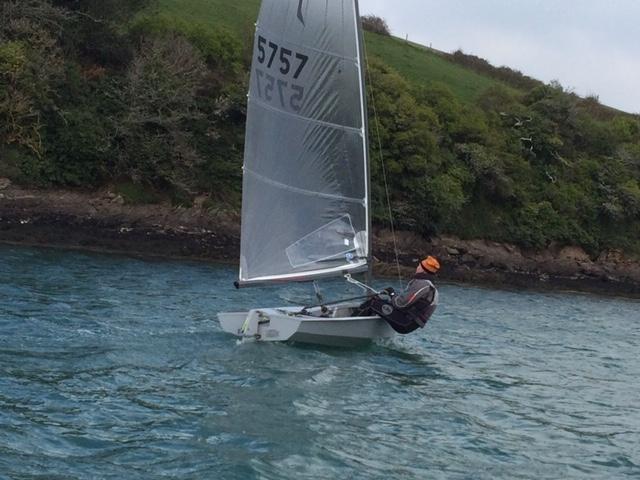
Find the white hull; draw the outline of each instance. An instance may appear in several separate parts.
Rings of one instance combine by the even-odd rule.
[[[332,308],[329,312],[323,314],[319,308],[311,309],[304,315],[299,314],[303,307],[255,309],[248,312],[224,313],[218,313],[219,321],[224,331],[237,336],[241,338],[261,342],[284,342],[288,341],[333,346],[355,346],[368,344],[373,340],[392,337],[396,335],[385,320],[377,316],[371,317],[353,317],[347,316],[356,305],[344,304]]]

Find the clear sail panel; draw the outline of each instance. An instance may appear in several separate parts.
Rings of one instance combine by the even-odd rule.
[[[358,242],[358,235],[354,228],[350,216],[346,215],[331,222],[306,236],[286,249],[287,256],[292,267],[297,268],[313,264],[320,264],[324,262],[356,262],[362,260],[364,252]]]
[[[241,282],[307,279],[329,274],[366,268],[368,243],[367,169],[364,109],[359,52],[359,36],[355,0],[264,0],[257,26],[251,75],[245,152],[241,260]]]

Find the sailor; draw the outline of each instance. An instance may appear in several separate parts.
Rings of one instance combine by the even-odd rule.
[[[429,256],[421,261],[417,267],[415,275],[401,294],[396,294],[392,288],[388,288],[383,292],[372,298],[362,306],[363,310],[372,311],[384,318],[396,332],[406,334],[425,326],[437,307],[438,301],[438,292],[431,279],[440,269],[439,261],[435,257]]]

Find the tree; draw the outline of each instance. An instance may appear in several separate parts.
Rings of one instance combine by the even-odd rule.
[[[35,0],[28,2],[10,0],[0,3],[0,146],[12,145],[40,158],[44,150],[41,137],[43,113],[47,110],[55,109],[55,81],[62,76],[63,68],[62,52],[58,40],[62,27],[68,18],[65,11],[54,7],[44,0]]]
[[[126,96],[129,107],[118,130],[119,153],[117,171],[122,175],[143,183],[164,185],[184,191],[191,191],[194,167],[203,160],[194,148],[189,123],[201,116],[197,102],[197,96],[206,74],[206,69],[201,55],[183,37],[171,35],[166,37],[147,38],[143,41],[127,73]]]

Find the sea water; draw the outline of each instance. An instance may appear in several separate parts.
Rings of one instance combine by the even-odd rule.
[[[441,305],[426,329],[406,337],[360,349],[334,349],[299,345],[240,343],[220,330],[216,312],[313,301],[313,290],[306,285],[236,291],[232,285],[236,272],[234,267],[7,247],[0,247],[0,479],[441,479],[587,479],[640,478],[640,302],[575,294],[507,291],[440,285]],[[327,298],[357,293],[336,280],[322,287]]]

